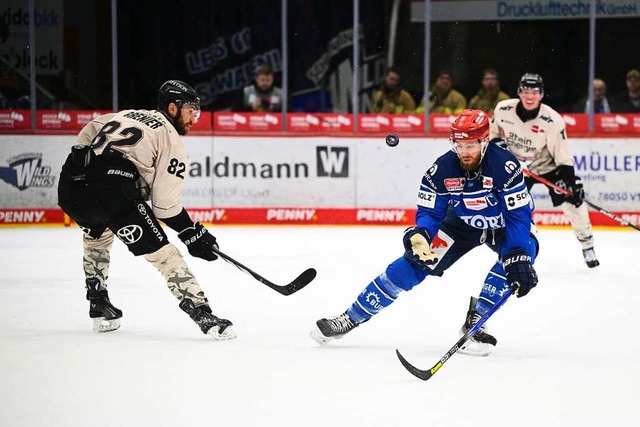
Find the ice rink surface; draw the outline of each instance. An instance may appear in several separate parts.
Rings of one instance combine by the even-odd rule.
[[[487,324],[500,343],[490,357],[478,358],[456,354],[427,383],[414,378],[397,362],[396,347],[418,368],[430,368],[457,340],[471,294],[477,295],[495,256],[485,246],[474,250],[440,278],[429,278],[366,324],[327,347],[321,348],[307,336],[318,318],[342,313],[370,280],[402,253],[402,227],[209,227],[218,238],[222,250],[278,284],[286,284],[307,267],[316,267],[319,276],[306,289],[286,298],[222,261],[210,263],[185,256],[208,296],[215,314],[233,320],[238,339],[227,342],[211,342],[178,307],[159,273],[143,259],[131,256],[120,242],[114,242],[109,288],[112,302],[124,312],[121,330],[105,334],[92,333],[81,265],[81,232],[74,228],[0,229],[0,427],[112,426],[473,426],[640,426],[640,342],[637,331],[640,302],[640,232],[596,230],[596,250],[602,266],[590,271],[584,264],[578,243],[569,229],[540,230],[541,251],[536,267],[541,282],[526,298],[511,298]],[[170,239],[186,254],[174,233]]]

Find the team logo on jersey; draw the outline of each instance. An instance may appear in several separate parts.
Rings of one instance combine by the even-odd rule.
[[[461,216],[460,217],[463,221],[472,227],[479,229],[494,229],[501,228],[505,226],[504,218],[501,214],[497,216],[486,216],[478,214],[473,216],[469,215]]]
[[[463,201],[466,208],[470,210],[476,210],[478,211],[483,209],[487,207],[487,202],[485,198],[481,197],[482,198],[477,198],[473,199],[463,198]]]
[[[463,178],[448,178],[444,180],[444,184],[447,190],[450,191],[462,191],[464,187],[465,183],[465,179]]]
[[[131,224],[133,225],[128,225],[121,228],[117,230],[116,234],[119,239],[125,244],[130,245],[138,241],[143,236],[143,231],[141,227],[135,224]]]
[[[534,133],[539,134],[537,133],[541,134],[546,132],[545,129],[536,125],[534,125],[531,127],[531,131]]]
[[[433,240],[431,244],[431,249],[437,256],[438,260],[436,264],[427,266],[429,268],[433,270],[439,263],[443,258],[444,256],[453,245],[455,243],[454,239],[442,230],[439,230]]]
[[[512,173],[518,169],[519,167],[516,163],[510,160],[506,162],[505,161],[504,167],[507,173]]]
[[[423,191],[423,190],[418,191],[418,196],[417,205],[422,206],[428,208],[433,208],[435,207],[436,197],[437,197],[435,193]]]
[[[425,176],[427,175],[434,176],[438,168],[438,166],[437,164],[433,164],[427,171],[425,174]]]
[[[493,187],[493,181],[492,177],[482,177],[482,180],[483,188],[488,189],[494,188]]]
[[[530,204],[530,196],[527,189],[522,190],[505,196],[505,200],[508,210],[512,210]]]

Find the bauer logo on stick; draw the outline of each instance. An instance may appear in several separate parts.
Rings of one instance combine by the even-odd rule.
[[[398,135],[391,133],[387,135],[385,139],[387,145],[391,147],[394,147],[398,145],[399,143],[399,139]]]

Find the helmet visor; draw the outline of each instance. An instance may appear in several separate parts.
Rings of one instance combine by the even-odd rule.
[[[176,104],[181,110],[184,109],[193,113],[194,123],[198,121],[201,113],[200,103],[200,99],[197,98],[193,101],[175,101]]]

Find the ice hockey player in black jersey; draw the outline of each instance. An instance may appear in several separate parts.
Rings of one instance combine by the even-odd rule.
[[[98,117],[85,126],[78,136],[77,142],[62,169],[58,190],[58,204],[83,230],[83,266],[85,277],[86,296],[90,306],[89,314],[96,332],[109,332],[119,328],[123,312],[112,304],[107,289],[111,249],[115,236],[124,243],[130,252],[147,260],[162,274],[170,291],[179,301],[178,305],[204,333],[216,340],[235,339],[231,321],[213,315],[206,297],[177,247],[169,242],[158,219],[176,231],[192,256],[211,261],[218,257],[213,250],[218,248],[216,239],[201,223],[192,221],[182,202],[182,192],[189,165],[187,153],[180,136],[188,134],[190,128],[197,120],[200,113],[200,99],[194,89],[184,82],[177,80],[168,80],[159,89],[157,110],[127,110]]]
[[[464,334],[494,305],[509,287],[515,287],[518,298],[526,295],[539,282],[533,265],[538,249],[535,226],[532,221],[533,204],[525,184],[520,163],[510,152],[496,144],[489,144],[489,117],[481,110],[464,110],[452,124],[450,138],[451,150],[437,159],[424,175],[417,196],[416,225],[405,230],[403,237],[404,254],[389,265],[386,270],[370,282],[343,314],[318,320],[310,336],[319,343],[324,345],[333,339],[342,337],[393,303],[402,291],[409,291],[429,276],[440,276],[463,256],[477,246],[486,245],[496,253],[498,259],[491,267],[485,278],[478,298],[472,297],[460,333]],[[459,352],[474,355],[489,355],[497,342],[484,326]]]

